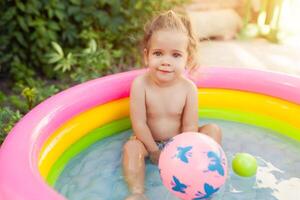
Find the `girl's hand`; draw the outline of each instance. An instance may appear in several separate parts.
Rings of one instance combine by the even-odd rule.
[[[157,165],[159,160],[159,158],[161,151],[159,150],[151,152],[149,154],[150,159],[152,163]]]

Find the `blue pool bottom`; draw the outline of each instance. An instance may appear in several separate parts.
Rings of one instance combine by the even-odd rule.
[[[300,143],[268,130],[248,125],[225,121],[204,119],[200,121],[200,125],[211,123],[215,123],[219,125],[223,132],[223,148],[228,159],[228,167],[229,173],[226,183],[213,198],[215,200],[245,200],[262,199],[266,200],[285,199],[293,199],[300,194],[299,190],[300,186]],[[128,191],[122,175],[121,157],[122,147],[131,134],[130,130],[100,141],[81,153],[72,160],[66,167],[56,183],[55,189],[70,200],[122,200],[128,195]],[[146,170],[146,183],[145,181],[146,194],[149,200],[178,200],[162,185],[157,166],[154,165],[147,161]],[[251,154],[257,159],[258,165],[257,175],[250,178],[243,178],[236,175],[232,172],[231,164],[234,154],[239,152],[246,152]]]

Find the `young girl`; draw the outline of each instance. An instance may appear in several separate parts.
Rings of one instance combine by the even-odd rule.
[[[190,21],[185,17],[179,15],[172,11],[168,11],[159,15],[146,25],[144,39],[144,60],[148,70],[145,74],[138,76],[132,83],[130,98],[130,114],[133,131],[133,136],[125,143],[123,151],[123,167],[125,179],[128,185],[131,195],[125,200],[142,199],[147,199],[144,195],[145,157],[149,157],[152,162],[157,164],[161,150],[169,139],[178,134],[189,131],[198,132],[209,135],[219,143],[221,143],[221,132],[217,125],[209,124],[198,128],[198,99],[197,88],[194,83],[185,77],[185,69],[192,69],[196,64],[197,40],[193,33]]]

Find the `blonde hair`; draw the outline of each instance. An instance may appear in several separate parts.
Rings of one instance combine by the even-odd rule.
[[[198,63],[197,57],[198,47],[198,42],[195,34],[192,27],[191,22],[187,15],[175,13],[174,11],[170,10],[163,13],[162,13],[155,17],[145,25],[144,29],[143,48],[144,48],[148,49],[149,45],[149,42],[154,32],[161,30],[175,30],[180,31],[187,34],[188,38],[188,45],[187,49],[188,55],[188,68],[193,69]]]

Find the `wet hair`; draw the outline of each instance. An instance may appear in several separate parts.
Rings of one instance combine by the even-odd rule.
[[[198,45],[198,41],[194,32],[192,26],[191,22],[187,15],[183,14],[175,13],[174,11],[170,10],[165,12],[164,12],[156,16],[150,21],[146,24],[144,28],[143,49],[149,49],[149,42],[153,34],[154,33],[161,30],[174,30],[182,32],[187,34],[188,40],[188,45],[187,49],[188,55],[188,66],[186,66],[190,69],[193,69],[198,64],[197,57]]]

